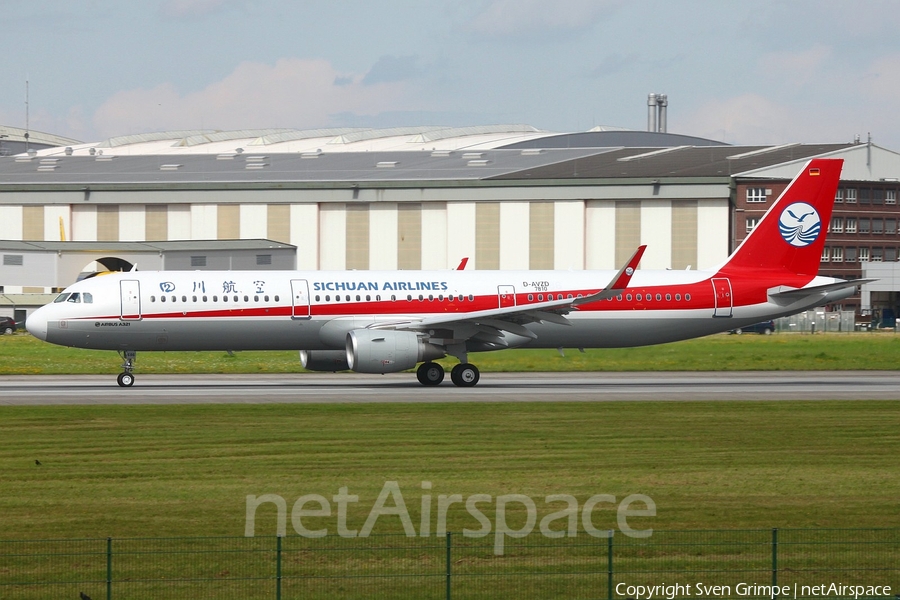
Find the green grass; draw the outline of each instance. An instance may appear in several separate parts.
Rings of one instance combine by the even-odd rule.
[[[246,495],[278,494],[290,507],[303,494],[319,494],[330,500],[343,485],[360,498],[348,511],[348,528],[360,530],[385,481],[398,481],[415,528],[420,528],[421,481],[431,481],[433,533],[438,494],[524,494],[536,500],[539,519],[562,506],[544,504],[548,494],[572,494],[581,506],[593,494],[646,494],[656,502],[657,516],[628,519],[635,529],[651,528],[662,545],[673,530],[900,527],[900,478],[896,477],[900,443],[900,403],[889,401],[823,401],[815,402],[693,402],[233,405],[0,407],[0,540],[116,538],[115,597],[273,597],[271,586],[249,578],[272,575],[271,538],[244,539]],[[618,370],[895,369],[900,362],[900,337],[870,334],[720,336],[650,348],[558,353],[546,350],[507,351],[473,356],[483,370]],[[595,597],[604,588],[603,578],[525,577],[538,571],[597,569],[596,547],[544,550],[515,544],[547,541],[536,532],[521,542],[508,540],[509,553],[500,560],[491,555],[492,537],[476,540],[459,538],[454,570],[472,575],[461,580],[454,597],[540,596],[545,597]],[[417,548],[440,543],[434,536],[414,544],[402,537],[377,539],[386,552],[327,550],[346,541],[296,538],[288,516],[285,592],[318,598],[374,596],[373,580],[297,579],[299,574],[397,574],[399,569],[443,572],[443,552]],[[28,547],[30,552],[60,552],[59,557],[23,555],[5,567],[0,560],[0,581],[72,581],[64,586],[0,587],[0,597],[76,597],[79,589],[103,598],[106,561],[101,542],[62,542]],[[619,550],[618,569],[662,569],[644,575],[628,574],[629,582],[657,583],[687,569],[714,569],[703,580],[734,584],[751,560],[761,574],[768,568],[765,531],[751,549],[716,550],[720,534],[686,534],[685,540],[705,539],[709,546]],[[2,373],[115,373],[119,363],[114,353],[58,348],[21,335],[0,337]],[[140,373],[302,371],[295,353],[141,353],[138,365]],[[832,561],[812,567],[823,573],[847,565],[896,564],[895,544],[854,547],[852,558],[827,545],[813,547],[808,560]],[[379,584],[414,597],[441,597],[441,579],[379,579]],[[275,507],[266,504],[257,511],[256,535],[271,536],[276,530]],[[448,512],[448,530],[480,527],[459,504]],[[615,505],[599,504],[592,520],[597,528],[617,528]],[[303,519],[304,526],[337,532],[333,516]],[[374,534],[403,532],[398,518],[381,517]],[[122,539],[235,535],[235,541]],[[519,527],[525,517],[517,506],[507,516],[511,527]],[[218,554],[183,554],[187,549],[220,547]],[[493,503],[479,506],[493,524]],[[269,548],[252,554],[227,549],[233,548]],[[588,540],[579,521],[577,542]]]
[[[474,354],[469,357],[483,372],[560,371],[627,371],[660,370],[683,371],[750,370],[896,370],[900,365],[900,336],[890,333],[850,333],[846,334],[779,334],[771,336],[747,335],[738,336],[716,335],[700,339],[649,347],[614,349],[588,349],[583,353],[568,348],[562,357],[556,350],[526,349]],[[118,373],[121,362],[114,352],[66,348],[44,343],[25,333],[11,336],[0,336],[0,375],[43,374]],[[290,351],[240,352],[233,355],[222,352],[143,352],[138,354],[137,373],[266,373],[303,372],[297,353]],[[452,365],[456,360],[444,359],[444,365]]]
[[[900,404],[892,402],[820,402],[464,404],[402,405],[284,405],[0,407],[0,538],[243,535],[246,494],[279,494],[291,505],[301,495],[315,493],[330,498],[342,485],[361,498],[349,511],[351,527],[360,528],[385,481],[398,480],[416,524],[423,481],[431,481],[434,499],[440,494],[524,494],[534,497],[544,514],[543,499],[548,494],[572,494],[582,502],[592,494],[647,494],[658,504],[657,517],[637,519],[634,526],[662,529],[788,527],[900,527],[900,480],[896,476],[896,457],[900,455]],[[450,513],[448,528],[478,527],[464,508]],[[260,509],[257,533],[275,533],[274,510]],[[597,527],[615,527],[614,508],[597,512]],[[397,518],[380,520],[375,533],[403,531]],[[310,519],[310,527],[335,527],[334,519]]]

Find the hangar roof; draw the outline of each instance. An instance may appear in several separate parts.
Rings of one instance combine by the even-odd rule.
[[[105,187],[164,188],[187,186],[208,189],[238,186],[275,187],[294,187],[367,184],[378,185],[420,185],[426,181],[438,182],[587,180],[633,178],[726,178],[793,161],[866,146],[849,144],[793,144],[782,146],[707,146],[575,148],[467,151],[415,151],[287,154],[252,153],[190,154],[176,157],[155,155],[111,156],[14,157],[0,160],[0,189],[75,187],[86,190]]]
[[[66,253],[89,252],[137,252],[152,253],[186,251],[249,250],[296,249],[296,246],[266,239],[240,239],[238,240],[189,240],[167,241],[133,242],[40,241],[26,241],[0,240],[0,251],[21,252],[57,252]]]
[[[521,124],[494,125],[461,127],[429,126],[396,127],[383,129],[363,128],[338,128],[305,130],[285,129],[269,129],[222,131],[218,130],[183,130],[137,134],[115,137],[99,142],[81,144],[70,140],[38,152],[39,157],[114,155],[183,155],[263,152],[269,154],[328,153],[404,151],[468,151],[504,148],[557,148],[633,146],[718,145],[723,143],[691,136],[600,127],[589,132],[571,133],[556,133]]]

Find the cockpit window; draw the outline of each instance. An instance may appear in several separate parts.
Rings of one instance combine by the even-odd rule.
[[[70,294],[68,293],[62,293],[58,295],[54,301],[54,303],[58,303],[65,302],[67,298],[68,298]]]
[[[93,301],[92,294],[87,292],[86,292],[82,294],[83,302],[86,303],[92,303]]]
[[[79,293],[72,293],[67,300],[67,302],[74,303],[80,303],[81,301],[81,297]]]

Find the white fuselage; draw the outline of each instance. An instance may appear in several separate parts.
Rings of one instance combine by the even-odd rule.
[[[187,350],[330,350],[343,349],[348,331],[385,323],[408,323],[445,315],[461,315],[510,306],[519,306],[589,295],[606,286],[616,273],[593,271],[393,271],[305,272],[291,271],[222,271],[112,273],[76,282],[50,304],[35,311],[28,319],[27,329],[41,339],[61,345],[98,349],[148,351]],[[533,336],[504,332],[502,346],[469,347],[470,352],[505,347],[624,347],[670,342],[727,330],[792,313],[851,295],[852,289],[801,297],[790,303],[769,301],[768,291],[775,283],[762,276],[754,281],[732,281],[704,271],[637,271],[626,290],[614,298],[588,303],[564,312],[569,324],[547,321],[523,323]],[[838,281],[830,278],[816,277],[796,287],[819,286]],[[430,335],[441,339],[456,335],[452,325]],[[478,327],[469,322],[459,327]]]

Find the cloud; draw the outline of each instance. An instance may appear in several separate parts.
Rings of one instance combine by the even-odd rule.
[[[337,72],[328,61],[292,58],[279,60],[273,65],[244,61],[229,75],[197,92],[182,95],[170,82],[150,89],[136,89],[118,92],[102,104],[93,117],[93,123],[101,137],[170,129],[232,129],[282,127],[311,128],[328,126],[332,115],[339,113],[376,114],[383,111],[409,108],[413,95],[405,83],[389,82],[364,84],[360,76]]]
[[[670,118],[670,132],[683,131],[695,135],[739,145],[774,144],[803,141],[807,142],[823,140],[804,137],[798,133],[801,117],[789,109],[757,94],[747,94],[739,96],[705,103],[685,118],[675,122]]]
[[[591,27],[598,21],[614,12],[623,4],[623,0],[558,0],[554,3],[543,0],[494,0],[470,21],[469,29],[475,33],[492,36],[545,35],[583,30]]]
[[[413,55],[408,56],[384,56],[379,59],[365,76],[361,82],[365,85],[370,85],[380,83],[391,83],[416,78],[422,75],[422,70],[418,65],[418,57]]]
[[[823,45],[816,45],[800,51],[767,53],[758,60],[758,69],[767,75],[793,87],[822,79],[822,73],[832,55],[832,49]]]
[[[618,53],[614,53],[606,56],[602,59],[598,66],[591,71],[592,75],[601,77],[618,74],[626,71],[631,68],[638,62],[639,58],[638,53],[630,53],[627,55],[622,55]]]
[[[169,19],[175,19],[192,18],[205,16],[219,11],[231,4],[233,0],[166,0],[160,4],[159,11],[162,16]]]

